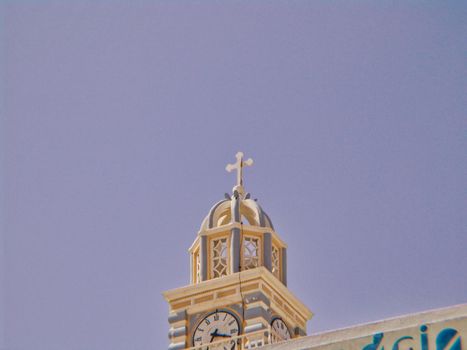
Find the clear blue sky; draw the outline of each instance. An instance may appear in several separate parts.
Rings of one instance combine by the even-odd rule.
[[[232,188],[235,176],[223,170],[239,149],[256,162],[246,173],[245,186],[269,214],[279,234],[289,245],[289,288],[316,313],[308,328],[311,333],[467,301],[467,163],[466,72],[467,2],[457,1],[162,1],[116,1],[8,1],[1,3],[1,133],[0,348],[19,350],[157,350],[167,348],[167,306],[160,292],[189,283],[187,250],[210,206]]]

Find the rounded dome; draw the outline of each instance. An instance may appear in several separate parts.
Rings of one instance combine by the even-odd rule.
[[[232,214],[237,201],[233,196],[231,199],[225,199],[218,202],[210,209],[209,213],[205,218],[201,224],[200,231],[211,229],[228,224],[232,222]],[[247,196],[244,198],[238,198],[239,208],[241,221],[243,222],[247,221],[248,224],[252,226],[256,226],[274,229],[273,225],[269,217],[255,200],[251,199]]]

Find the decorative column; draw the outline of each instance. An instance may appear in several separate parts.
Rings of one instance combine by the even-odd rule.
[[[238,228],[234,228],[231,230],[230,257],[230,269],[231,273],[235,273],[240,271],[240,244],[241,246],[240,237],[240,229]]]
[[[201,236],[200,245],[200,257],[199,255],[200,263],[200,275],[201,281],[204,281],[208,279],[208,253],[207,248],[208,250],[207,243],[207,237],[203,235]]]
[[[263,257],[264,265],[268,270],[272,272],[272,234],[268,232],[265,232],[263,236]]]
[[[281,250],[282,262],[282,282],[286,287],[287,285],[287,250],[286,248],[282,248]]]
[[[231,273],[235,273],[240,271],[241,260],[240,259],[241,254],[240,250],[241,244],[241,232],[239,228],[232,228],[231,232],[230,249],[230,269]],[[231,223],[241,223],[240,204],[240,194],[235,190],[231,198]]]
[[[193,262],[194,258],[194,254],[192,253],[189,254],[190,266],[190,284],[194,284],[195,283],[195,279],[194,277],[196,274],[196,266],[194,266]]]

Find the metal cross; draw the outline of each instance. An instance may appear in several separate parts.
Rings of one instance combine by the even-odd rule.
[[[245,155],[241,152],[236,153],[236,159],[237,159],[236,163],[232,164],[228,164],[226,167],[226,171],[230,172],[235,169],[237,170],[237,186],[243,187],[243,167],[246,166],[250,166],[253,164],[253,160],[251,158],[247,159],[249,160],[243,161],[243,156]]]

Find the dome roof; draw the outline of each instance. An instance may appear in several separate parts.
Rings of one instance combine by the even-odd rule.
[[[233,222],[232,216],[238,201],[239,205],[240,217],[244,223],[246,219],[248,225],[274,229],[273,225],[269,217],[255,200],[249,198],[249,193],[245,196],[231,197],[226,194],[226,199],[217,202],[210,210],[208,214],[203,221],[200,228],[200,231],[216,228]]]

